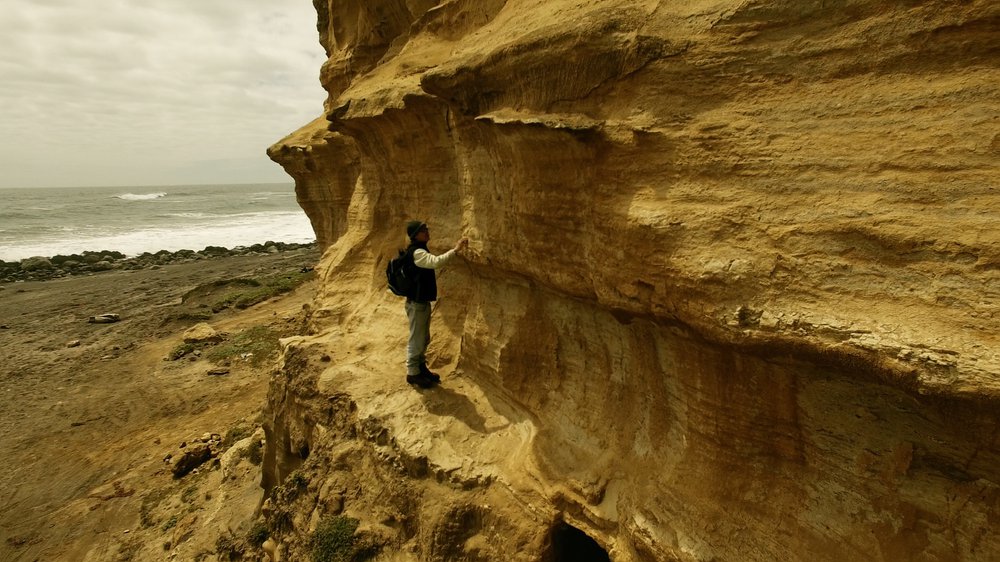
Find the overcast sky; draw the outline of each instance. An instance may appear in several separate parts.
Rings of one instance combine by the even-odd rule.
[[[310,0],[89,0],[14,0],[5,2],[0,23],[0,187],[83,186],[125,186],[292,181],[265,154],[266,147],[321,114],[324,94],[317,77],[325,57],[316,32],[316,15]]]

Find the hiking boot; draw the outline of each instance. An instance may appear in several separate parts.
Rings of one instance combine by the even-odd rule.
[[[438,384],[441,380],[439,375],[430,371],[426,364],[420,364],[420,374]]]
[[[415,375],[407,375],[406,378],[407,383],[411,384],[415,384],[421,388],[427,389],[433,387],[436,382],[427,377],[422,373]]]

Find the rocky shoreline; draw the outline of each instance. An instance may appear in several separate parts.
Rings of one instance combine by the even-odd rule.
[[[59,255],[48,257],[37,256],[11,262],[0,260],[0,284],[24,281],[42,281],[80,275],[88,275],[104,271],[150,269],[166,265],[237,256],[274,254],[294,250],[315,248],[315,243],[302,244],[267,241],[262,244],[256,244],[249,246],[239,246],[229,249],[219,246],[208,246],[200,251],[183,249],[173,252],[162,250],[154,253],[146,252],[136,256],[128,257],[119,251],[85,251],[79,254]]]

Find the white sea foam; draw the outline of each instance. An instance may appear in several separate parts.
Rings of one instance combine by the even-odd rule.
[[[167,193],[163,192],[156,192],[158,193],[140,194],[128,193],[117,195],[114,198],[130,201],[141,201],[152,200],[166,197]]]
[[[262,191],[260,192],[255,192],[251,193],[251,196],[258,197],[265,197],[265,198],[278,196],[283,197],[295,197],[295,191]]]
[[[162,250],[175,251],[183,249],[200,250],[210,245],[227,247],[246,246],[267,241],[294,243],[309,243],[316,239],[308,218],[302,212],[273,212],[271,213],[248,214],[196,225],[186,224],[173,228],[146,228],[106,234],[82,235],[69,239],[62,237],[49,240],[38,240],[7,246],[0,246],[0,259],[10,261],[35,256],[47,256],[78,253],[88,250],[116,250],[130,256]]]
[[[199,212],[180,212],[178,213],[167,213],[159,216],[171,218],[198,219],[202,219],[214,217],[220,215],[215,215],[207,213]]]

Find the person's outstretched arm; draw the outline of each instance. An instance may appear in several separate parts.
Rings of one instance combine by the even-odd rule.
[[[441,255],[435,256],[426,250],[418,249],[413,254],[415,264],[419,267],[427,269],[437,269],[445,265],[453,259],[456,254],[468,246],[468,238],[462,238],[456,243],[455,247]]]

